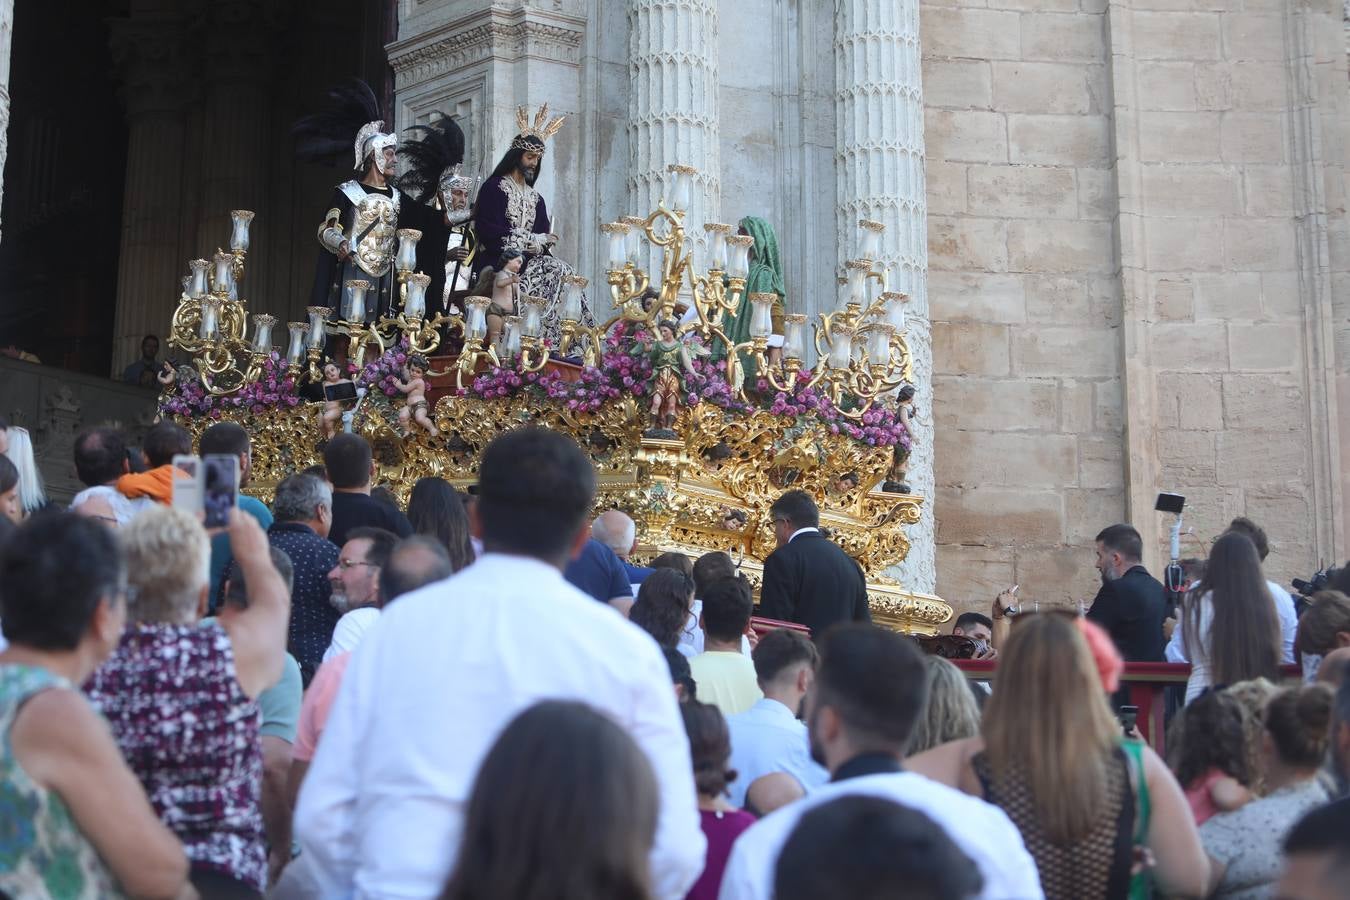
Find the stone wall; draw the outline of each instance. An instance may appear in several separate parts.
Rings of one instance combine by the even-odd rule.
[[[1175,490],[1188,497],[1186,555],[1196,555],[1233,515],[1246,514],[1269,528],[1273,544],[1269,573],[1282,582],[1346,554],[1338,394],[1347,352],[1342,148],[1347,94],[1339,6],[1295,0],[1052,0],[957,0],[922,5],[928,160],[930,291],[934,334],[939,593],[959,608],[983,607],[1002,585],[1021,582],[1024,596],[1066,604],[1095,591],[1091,539],[1102,526],[1126,517],[1143,531],[1150,565],[1163,559],[1166,524],[1151,506],[1158,489]]]

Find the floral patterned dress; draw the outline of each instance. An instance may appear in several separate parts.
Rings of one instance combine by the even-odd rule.
[[[259,804],[262,769],[259,706],[244,695],[238,682],[230,639],[220,625],[128,624],[116,653],[95,672],[85,691],[107,718],[124,757],[141,782],[159,818],[179,837],[194,872],[214,872],[263,890],[266,882],[266,847]]]
[[[38,667],[23,665],[0,665],[0,895],[18,898],[50,898],[68,900],[122,897],[108,868],[78,828],[60,796],[35,783],[13,757],[9,731],[23,703],[36,694],[49,689],[74,689],[67,681]]]

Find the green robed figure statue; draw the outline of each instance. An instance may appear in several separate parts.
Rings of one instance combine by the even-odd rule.
[[[768,342],[768,360],[776,365],[780,362],[783,343],[784,306],[785,290],[777,241],[772,226],[763,218],[748,216],[740,219],[738,233],[752,237],[755,241],[750,250],[749,267],[745,286],[736,312],[728,316],[724,324],[724,331],[734,345],[749,341],[752,311],[749,296],[754,293],[775,293],[779,299],[772,306],[772,333]],[[747,382],[752,382],[756,376],[755,362],[749,355],[742,353],[741,362]],[[717,356],[725,356],[725,348],[718,348]]]

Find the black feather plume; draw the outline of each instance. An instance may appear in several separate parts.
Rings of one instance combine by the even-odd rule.
[[[399,188],[423,203],[429,203],[435,196],[441,174],[447,169],[463,162],[465,150],[465,136],[459,125],[450,117],[443,116],[431,124],[413,126],[405,130],[418,136],[400,144],[399,152],[403,159],[402,173],[399,178]]]
[[[371,88],[363,80],[351,78],[329,89],[324,106],[320,111],[296,120],[291,130],[295,143],[297,157],[302,160],[326,162],[347,166],[352,158],[356,134],[365,123],[382,119],[379,102]]]

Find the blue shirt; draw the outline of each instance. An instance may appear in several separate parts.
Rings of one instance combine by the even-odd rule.
[[[762,698],[745,712],[727,717],[732,750],[728,767],[737,771],[737,778],[729,787],[731,805],[743,807],[748,786],[757,778],[773,772],[785,772],[795,777],[807,793],[829,781],[829,773],[811,759],[807,729],[786,706],[777,700]]]
[[[633,585],[641,585],[655,570],[651,568],[636,566],[626,561],[620,560],[627,574],[628,581]]]
[[[225,574],[232,560],[228,534],[223,532],[211,537],[210,582],[210,591],[208,595],[212,611],[218,610],[222,600],[221,591]],[[238,509],[254,517],[265,532],[272,525],[273,517],[265,504],[255,498],[241,493],[238,498]]]
[[[631,582],[623,563],[611,549],[598,541],[590,538],[578,557],[570,562],[564,572],[565,579],[580,590],[605,604],[612,598],[626,598],[632,596]]]

